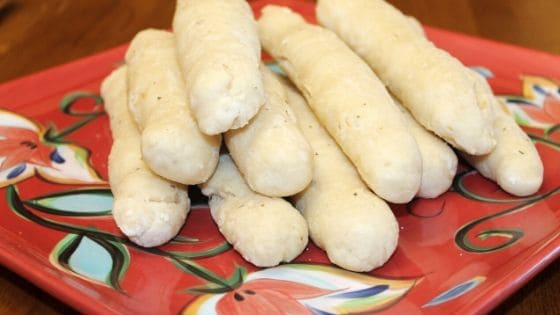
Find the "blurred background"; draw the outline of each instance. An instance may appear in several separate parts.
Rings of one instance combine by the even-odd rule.
[[[5,81],[82,57],[128,42],[140,30],[148,27],[170,28],[175,0],[0,0],[0,83]],[[560,55],[560,0],[388,0],[407,14],[414,16],[424,24],[544,51]],[[0,314],[47,314],[74,313],[70,308],[10,271],[0,266]],[[559,310],[560,264],[554,263],[501,305],[494,313],[499,314],[552,314]]]
[[[94,53],[129,41],[136,32],[146,27],[169,28],[174,8],[174,0],[0,0],[0,82]],[[389,0],[389,1],[406,13],[416,17],[424,24],[546,51],[560,55],[560,0]]]

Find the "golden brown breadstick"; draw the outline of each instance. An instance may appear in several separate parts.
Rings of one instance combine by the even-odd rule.
[[[422,161],[416,142],[405,125],[404,119],[383,85],[368,66],[355,54],[333,33],[321,27],[307,24],[302,17],[287,8],[275,6],[268,6],[263,9],[261,18],[258,22],[260,38],[265,49],[273,56],[306,98],[309,104],[321,122],[353,163],[364,180],[376,194],[386,200],[397,203],[404,203],[410,201],[418,191],[421,181]]]
[[[117,224],[121,231],[133,241],[139,245],[148,247],[157,246],[167,242],[175,236],[183,225],[190,206],[190,201],[185,187],[162,178],[154,174],[142,160],[140,145],[140,135],[128,111],[127,102],[126,67],[121,67],[109,75],[101,85],[101,94],[105,102],[105,108],[109,116],[113,142],[108,164],[110,185],[114,196],[114,200],[112,213]]]
[[[221,136],[209,136],[200,132],[189,107],[182,75],[176,57],[175,40],[171,32],[149,29],[138,33],[131,43],[126,55],[126,61],[128,68],[129,108],[141,132],[141,142],[143,159],[154,172],[161,176],[183,184],[197,184],[207,180],[217,165]]]
[[[242,128],[228,131],[225,135],[226,144],[232,157],[251,189],[263,195],[278,197],[292,195],[304,189],[311,182],[312,172],[312,159],[310,147],[299,129],[295,116],[286,101],[286,93],[282,85],[266,66],[262,65],[265,90],[266,94],[266,101],[257,114],[248,125]]]

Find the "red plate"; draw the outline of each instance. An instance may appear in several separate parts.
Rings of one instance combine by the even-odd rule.
[[[126,47],[121,47],[0,86],[0,185],[2,193],[0,199],[0,262],[84,313],[189,314],[225,310],[227,314],[285,313],[289,311],[314,314],[351,313],[379,311],[402,314],[448,314],[470,312],[486,313],[555,259],[560,252],[560,176],[560,136],[557,132],[560,119],[560,57],[429,28],[428,36],[438,45],[487,76],[494,90],[533,138],[545,165],[544,185],[536,195],[526,198],[514,198],[463,164],[451,190],[435,200],[416,199],[408,205],[392,206],[401,226],[399,247],[386,266],[367,274],[350,273],[330,265],[324,253],[312,245],[293,263],[261,270],[245,262],[222,238],[211,219],[203,199],[192,190],[195,206],[181,235],[171,244],[155,249],[139,249],[121,235],[110,217],[112,198],[107,185],[107,157],[111,142],[108,121],[98,94],[100,81],[121,62]],[[313,21],[313,1],[275,1],[291,6]],[[254,8],[273,1],[252,1]]]

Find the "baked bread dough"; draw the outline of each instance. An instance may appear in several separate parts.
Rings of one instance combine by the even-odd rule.
[[[245,127],[226,132],[224,137],[231,156],[251,189],[261,194],[275,197],[290,196],[304,189],[311,182],[312,172],[312,159],[310,147],[300,130],[295,117],[286,100],[286,93],[282,85],[267,67],[262,65],[266,97],[266,101],[257,114]]]
[[[376,194],[385,200],[396,203],[408,203],[416,194],[421,183],[422,162],[418,146],[405,124],[404,119],[385,88],[366,63],[353,52],[332,32],[324,28],[306,23],[302,17],[287,8],[269,5],[265,7],[258,22],[260,38],[264,48],[272,55],[302,93],[318,118],[355,166],[363,179]]]
[[[129,239],[140,246],[149,247],[157,246],[166,243],[174,237],[183,225],[190,207],[190,202],[186,188],[182,185],[167,180],[153,173],[143,161],[141,156],[140,135],[128,111],[127,102],[126,66],[122,66],[110,74],[103,82],[101,86],[101,94],[105,103],[105,109],[109,116],[113,140],[108,162],[109,182],[114,198],[112,213],[118,227]]]
[[[325,250],[331,262],[345,269],[360,272],[369,271],[384,264],[395,250],[398,242],[398,224],[395,217],[386,203],[370,191],[360,178],[354,167],[327,132],[320,124],[301,95],[293,88],[289,88],[288,93],[290,107],[292,108],[302,131],[311,145],[314,152],[314,169],[312,183],[302,192],[293,197],[296,206],[302,213],[308,223],[310,236],[315,244]]]
[[[231,158],[226,154],[221,154],[217,169],[209,181],[200,185],[203,194],[209,197],[209,204],[212,216],[222,234],[246,260],[260,267],[274,266],[282,262],[289,262],[299,255],[307,245],[308,239],[308,232],[306,222],[299,212],[289,203],[281,198],[272,198],[255,193],[246,184]]]
[[[258,38],[256,26],[251,8],[245,0],[178,0],[173,23],[173,29],[176,35],[178,56],[184,75],[191,108],[200,128],[205,134],[214,135],[246,125],[264,102],[264,91],[259,66],[261,49]]]
[[[198,128],[190,109],[183,79],[177,60],[174,35],[166,31],[148,29],[138,33],[132,41],[126,54],[128,85],[128,103],[129,109],[140,131],[141,137],[142,157],[151,170],[163,177],[184,184],[198,184],[207,180],[215,169],[218,160],[221,136],[211,136],[203,134]]]
[[[319,0],[316,9],[317,17],[320,24],[333,31],[367,62],[395,96],[407,107],[419,123],[445,140],[456,148],[473,155],[487,154],[493,150],[496,144],[493,127],[493,113],[490,105],[483,100],[489,96],[478,98],[473,80],[465,73],[466,68],[461,62],[444,51],[436,47],[419,32],[417,27],[413,26],[409,18],[383,0]]]

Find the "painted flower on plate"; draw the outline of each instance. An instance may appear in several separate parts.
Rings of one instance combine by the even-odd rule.
[[[0,110],[0,188],[8,185],[22,181],[37,174],[46,180],[57,183],[69,184],[90,183],[103,183],[89,163],[89,152],[85,149],[75,145],[66,143],[51,143],[44,138],[45,130],[38,125],[24,117],[10,111]]]
[[[216,305],[216,310],[219,315],[238,315],[255,313],[264,314],[312,314],[305,306],[297,301],[299,299],[309,299],[334,292],[333,291],[317,287],[290,281],[271,279],[256,279],[245,283],[239,288],[224,295]]]
[[[218,294],[203,294],[190,303],[184,311],[184,315],[197,314],[216,314],[220,315],[253,314],[354,314],[378,311],[389,307],[400,300],[415,284],[417,279],[386,279],[347,271],[330,266],[311,264],[287,264],[276,267],[257,271],[250,274],[246,277],[243,284],[229,292]]]
[[[503,96],[499,98],[504,102],[519,124],[524,126],[542,129],[547,129],[559,123],[560,121],[560,82],[537,76],[522,76],[523,92],[523,96]]]

